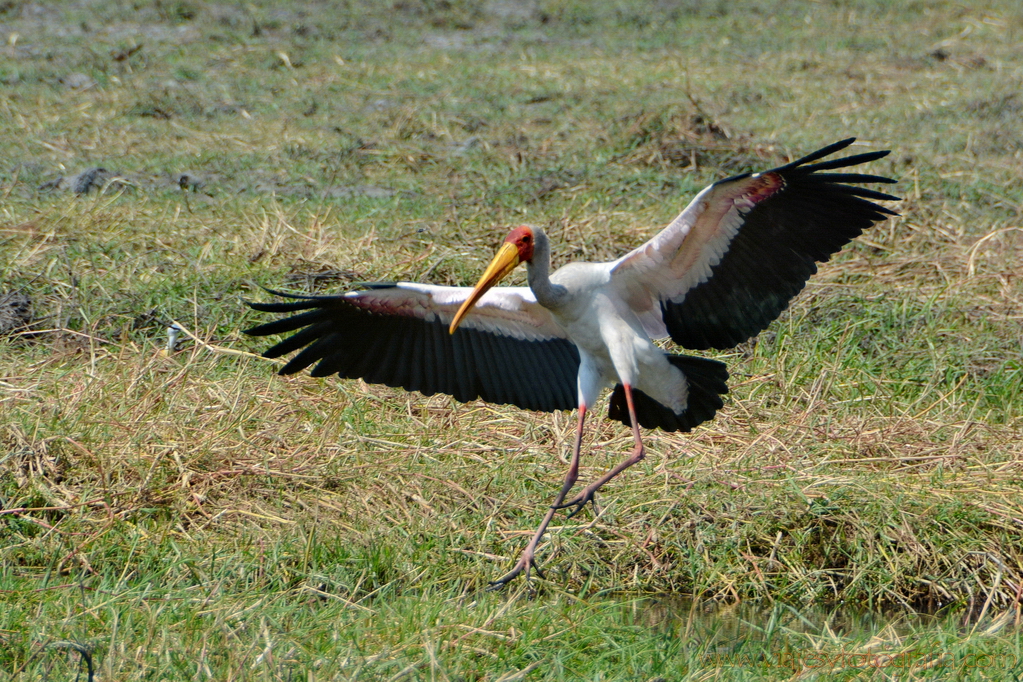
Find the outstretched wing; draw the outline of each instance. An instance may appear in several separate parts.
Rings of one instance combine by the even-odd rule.
[[[452,336],[447,328],[459,306],[470,295],[471,288],[435,286],[401,282],[367,284],[358,290],[335,296],[301,296],[271,292],[291,300],[248,304],[257,311],[298,314],[245,330],[248,335],[261,336],[298,332],[263,353],[271,359],[302,349],[279,372],[290,375],[316,363],[312,376],[338,375],[420,392],[426,395],[444,392],[463,402],[479,398],[489,402],[513,404],[526,409],[550,411],[577,407],[578,350],[528,288],[495,287],[483,297]]]
[[[871,152],[818,163],[812,163],[851,145],[855,137],[832,144],[789,164],[763,173],[738,175],[706,187],[674,221],[654,237],[613,264],[612,280],[620,295],[639,316],[648,334],[657,338],[669,335],[678,344],[689,349],[726,349],[753,337],[777,317],[817,270],[816,262],[824,262],[865,229],[896,213],[870,200],[895,200],[899,198],[855,185],[859,183],[894,183],[893,179],[874,175],[825,172],[874,161],[887,155],[888,151]]]

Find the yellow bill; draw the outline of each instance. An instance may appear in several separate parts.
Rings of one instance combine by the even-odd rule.
[[[513,270],[520,262],[519,251],[514,244],[505,242],[501,247],[481,277],[470,295],[461,306],[453,319],[448,331],[453,334],[465,316],[485,293]]]

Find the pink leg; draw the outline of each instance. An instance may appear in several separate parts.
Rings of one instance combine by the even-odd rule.
[[[603,476],[586,487],[571,501],[558,505],[558,508],[576,507],[573,511],[569,513],[567,518],[571,518],[583,509],[588,502],[594,501],[594,495],[597,490],[620,473],[643,459],[645,454],[645,449],[642,442],[635,410],[631,386],[627,384],[623,384],[625,395],[634,437],[634,447],[630,456]]]
[[[516,564],[511,571],[502,577],[490,583],[489,589],[499,589],[505,585],[524,571],[528,580],[530,568],[535,568],[538,574],[543,577],[535,562],[535,551],[551,520],[578,478],[583,427],[586,411],[586,405],[581,405],[578,411],[578,423],[573,456],[561,490],[552,505],[548,510],[542,522]]]

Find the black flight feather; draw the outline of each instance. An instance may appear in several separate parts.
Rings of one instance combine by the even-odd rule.
[[[836,143],[772,171],[784,180],[781,190],[752,207],[744,216],[744,221],[719,262],[712,267],[710,277],[675,300],[661,301],[662,316],[672,339],[682,347],[697,350],[730,348],[758,334],[777,317],[817,270],[816,262],[824,262],[864,230],[896,213],[869,200],[895,200],[899,198],[848,183],[893,183],[891,178],[858,173],[826,173],[818,172],[858,165],[885,157],[889,151],[872,152],[810,164],[852,144],[854,137]],[[748,173],[715,183],[724,184],[749,178]]]
[[[444,392],[463,402],[480,398],[488,402],[513,404],[523,408],[544,411],[567,410],[577,407],[578,349],[566,339],[528,341],[463,326],[452,336],[443,321],[377,313],[360,306],[347,296],[299,296],[270,290],[270,293],[290,300],[247,304],[257,311],[296,314],[248,329],[245,333],[260,336],[297,332],[263,352],[265,357],[276,358],[301,349],[280,371],[281,375],[295,373],[313,365],[312,376],[326,376],[336,373],[345,378],[362,378],[370,382],[419,391],[425,395]],[[359,286],[366,289],[379,289],[396,286],[392,283],[373,283]]]

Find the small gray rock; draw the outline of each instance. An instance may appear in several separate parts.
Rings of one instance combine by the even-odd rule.
[[[95,167],[82,172],[72,179],[70,183],[72,191],[77,194],[86,194],[95,189],[100,192],[106,183],[114,174],[102,167]]]
[[[94,79],[87,75],[79,72],[75,72],[64,76],[59,79],[62,84],[69,89],[78,90],[88,89],[94,87],[97,83]]]
[[[204,189],[207,183],[203,178],[194,173],[187,172],[182,172],[177,175],[177,183],[180,189],[184,191],[191,191],[196,193]]]
[[[16,292],[0,293],[0,335],[5,335],[29,325],[32,320],[32,306],[31,299],[26,295],[20,292]]]

